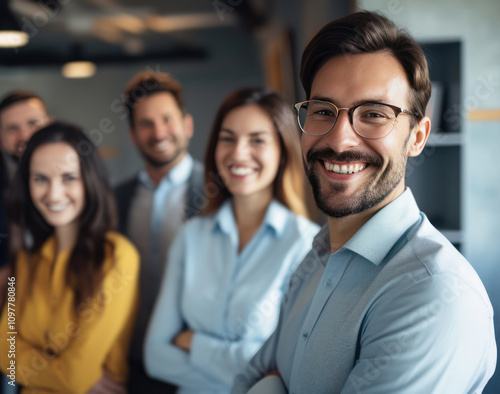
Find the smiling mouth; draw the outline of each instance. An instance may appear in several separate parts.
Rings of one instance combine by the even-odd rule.
[[[167,149],[168,149],[171,144],[171,142],[167,140],[163,140],[163,141],[153,144],[151,146],[152,149],[160,151]]]
[[[239,176],[244,176],[249,175],[255,172],[255,170],[249,167],[231,166],[229,168],[230,173]]]
[[[48,210],[52,212],[60,212],[67,208],[70,205],[67,203],[65,204],[55,204],[47,205]]]
[[[326,170],[333,173],[340,174],[352,174],[357,173],[363,170],[366,166],[366,164],[358,164],[360,163],[352,164],[342,164],[342,165],[330,163],[326,161],[323,161],[323,164]]]

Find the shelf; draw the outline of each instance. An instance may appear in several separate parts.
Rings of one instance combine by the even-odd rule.
[[[407,164],[405,178],[406,185],[412,190],[419,207],[427,216],[432,224],[441,231],[458,249],[463,242],[461,209],[462,201],[461,185],[462,159],[462,153],[465,141],[462,131],[463,119],[462,113],[456,109],[462,108],[461,91],[461,61],[462,45],[459,40],[440,41],[422,43],[422,47],[427,58],[432,86],[432,93],[426,113],[431,119],[431,131],[425,147],[419,156],[409,158]]]
[[[411,189],[420,208],[427,216],[434,226],[445,229],[461,229],[461,217],[460,212],[461,196],[460,192],[461,156],[461,146],[427,146],[418,157],[410,157],[407,163],[405,180],[407,186]]]

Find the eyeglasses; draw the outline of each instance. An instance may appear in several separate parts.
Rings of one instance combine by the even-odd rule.
[[[358,135],[367,139],[377,139],[382,138],[391,133],[395,126],[399,114],[403,113],[417,117],[414,113],[396,106],[375,102],[369,102],[358,105],[351,108],[339,108],[330,102],[319,100],[310,100],[294,104],[298,114],[298,122],[302,132],[309,135],[316,136],[324,135],[333,129],[338,119],[341,110],[347,110],[350,123],[353,128]]]

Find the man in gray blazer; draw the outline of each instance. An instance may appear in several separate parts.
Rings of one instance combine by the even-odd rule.
[[[169,246],[183,222],[200,211],[204,207],[205,200],[203,190],[203,167],[201,163],[194,161],[187,151],[189,141],[193,133],[193,119],[185,110],[181,87],[178,82],[169,76],[161,73],[146,71],[137,74],[127,85],[124,97],[124,103],[127,110],[132,141],[144,159],[145,167],[137,174],[117,187],[115,191],[117,201],[120,230],[136,245],[141,257],[140,302],[130,352],[130,372],[128,388],[129,393],[163,393],[174,392],[174,388],[164,383],[149,378],[145,373],[143,366],[143,344],[148,322],[158,293],[163,272],[166,266]]]

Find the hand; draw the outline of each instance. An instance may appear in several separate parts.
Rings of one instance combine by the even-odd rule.
[[[186,330],[179,333],[173,340],[173,344],[181,349],[186,350],[184,351],[190,352],[192,339],[194,335],[194,331],[190,330]]]
[[[278,370],[274,370],[274,371],[269,372],[265,375],[264,376],[263,378],[270,376],[274,376],[273,375],[277,376],[281,378],[281,376]]]
[[[113,379],[108,373],[104,372],[100,380],[96,382],[96,384],[89,390],[87,394],[126,394],[126,389],[125,385],[118,382]]]

